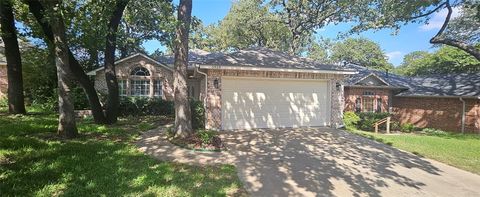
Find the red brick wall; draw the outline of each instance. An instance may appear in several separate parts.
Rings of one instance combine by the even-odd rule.
[[[403,123],[411,123],[423,128],[425,127],[441,129],[443,130],[461,132],[462,102],[457,98],[432,98],[410,97],[393,97],[393,110],[395,115],[395,119]],[[477,133],[480,132],[480,100],[476,99],[464,99],[466,103],[466,117],[465,132],[473,132]]]
[[[0,98],[8,96],[7,95],[7,87],[8,83],[7,78],[7,74],[6,65],[0,65]]]
[[[357,98],[363,98],[363,95],[365,91],[373,92],[374,94],[374,108],[375,110],[377,106],[376,101],[377,103],[377,98],[381,98],[382,100],[382,112],[388,112],[388,107],[389,97],[391,90],[387,89],[372,88],[350,87],[345,87],[345,93],[344,91],[345,101],[345,111],[355,111],[355,102]]]

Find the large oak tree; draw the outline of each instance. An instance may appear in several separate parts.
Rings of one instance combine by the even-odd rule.
[[[192,6],[192,0],[180,0],[177,13],[177,20],[176,37],[174,45],[174,94],[175,116],[175,138],[185,138],[192,134],[193,132],[191,121],[191,111],[187,91],[187,78],[188,56],[188,43]]]
[[[8,91],[8,103],[9,113],[16,114],[25,114],[26,112],[24,101],[23,84],[22,65],[19,46],[17,36],[17,31],[15,25],[15,21],[13,13],[12,2],[11,0],[2,0],[0,3],[0,27],[1,31],[0,34],[5,46],[5,54],[7,62],[7,69]]]
[[[78,133],[75,120],[74,105],[71,96],[71,89],[73,78],[73,74],[70,69],[69,64],[69,57],[68,42],[65,33],[65,28],[62,10],[62,4],[61,0],[48,0],[49,19],[53,36],[53,40],[55,55],[55,62],[57,71],[58,87],[59,120],[58,131],[58,135],[68,138],[72,138],[76,137]]]

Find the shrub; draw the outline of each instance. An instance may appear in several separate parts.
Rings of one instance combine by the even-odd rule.
[[[347,129],[351,129],[356,128],[357,123],[360,121],[360,117],[356,114],[353,112],[345,112],[344,115],[344,123]]]
[[[442,130],[431,128],[423,128],[421,132],[428,135],[440,136],[444,136],[450,134],[447,132]]]
[[[401,130],[401,126],[400,122],[394,121],[392,122],[391,123],[391,130],[396,131],[400,131]]]
[[[166,101],[160,98],[152,98],[152,99],[145,97],[120,97],[120,108],[119,113],[121,116],[136,115],[134,116],[145,115],[159,115],[172,116],[174,113],[173,101]]]
[[[191,100],[190,102],[190,106],[192,114],[192,127],[194,130],[205,129],[205,111],[203,102],[194,100]]]
[[[202,144],[209,144],[213,141],[211,140],[218,135],[217,132],[210,130],[199,130],[197,133],[197,134],[202,142]]]
[[[411,133],[412,132],[416,129],[415,125],[414,125],[411,123],[404,123],[406,124],[401,124],[401,132]]]
[[[357,124],[358,128],[362,130],[369,131],[373,131],[374,129],[374,123],[380,120],[389,116],[390,116],[390,114],[386,112],[382,113],[366,112],[361,112],[363,113],[358,113],[359,118],[360,116],[360,120]],[[385,129],[385,125],[383,124],[382,124],[380,129]]]

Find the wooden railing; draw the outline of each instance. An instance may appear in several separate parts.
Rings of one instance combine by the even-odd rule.
[[[374,123],[375,133],[378,133],[379,125],[384,124],[385,122],[386,126],[386,133],[390,133],[390,127],[391,117],[389,116]]]

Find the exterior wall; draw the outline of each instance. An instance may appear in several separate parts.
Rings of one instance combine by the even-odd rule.
[[[6,97],[7,95],[8,82],[7,75],[7,70],[6,65],[0,64],[0,98]]]
[[[206,72],[208,76],[207,80],[206,107],[206,125],[207,129],[221,129],[222,105],[222,94],[221,96],[222,88],[222,76],[252,77],[263,78],[275,78],[308,79],[330,79],[329,83],[331,88],[331,108],[332,106],[331,115],[331,126],[342,125],[342,111],[340,106],[343,106],[342,100],[343,91],[342,87],[337,89],[335,84],[344,78],[344,75],[327,74],[307,73],[282,72],[260,71],[249,71],[227,70],[207,70]],[[213,87],[215,79],[218,79],[218,88]]]
[[[363,94],[366,91],[373,92],[374,94],[373,99],[374,97],[374,109],[376,109],[377,105],[377,99],[380,98],[382,99],[382,112],[388,112],[389,110],[389,99],[391,94],[391,90],[389,89],[374,88],[352,87],[345,87],[345,111],[355,111],[355,102],[357,98],[363,99]],[[362,105],[362,109],[363,111],[363,107]]]
[[[402,123],[410,123],[414,124],[418,127],[424,128],[427,127],[440,129],[450,131],[461,132],[461,127],[462,111],[463,107],[462,102],[457,98],[437,98],[431,97],[427,98],[419,97],[393,97],[393,110],[395,119]],[[465,131],[469,132],[480,133],[480,99],[464,99],[466,103],[466,110]]]
[[[135,67],[140,66],[144,67],[150,71],[150,77],[145,77],[145,79],[150,79],[150,97],[153,97],[153,81],[160,79],[163,81],[162,86],[163,93],[161,98],[168,100],[173,100],[173,75],[171,70],[169,70],[162,66],[141,56],[138,56],[122,62],[116,65],[116,72],[118,80],[127,80],[127,95],[130,94],[130,80],[131,79],[130,73]],[[104,70],[96,72],[95,79],[95,88],[101,93],[107,93],[107,88],[105,79]]]

